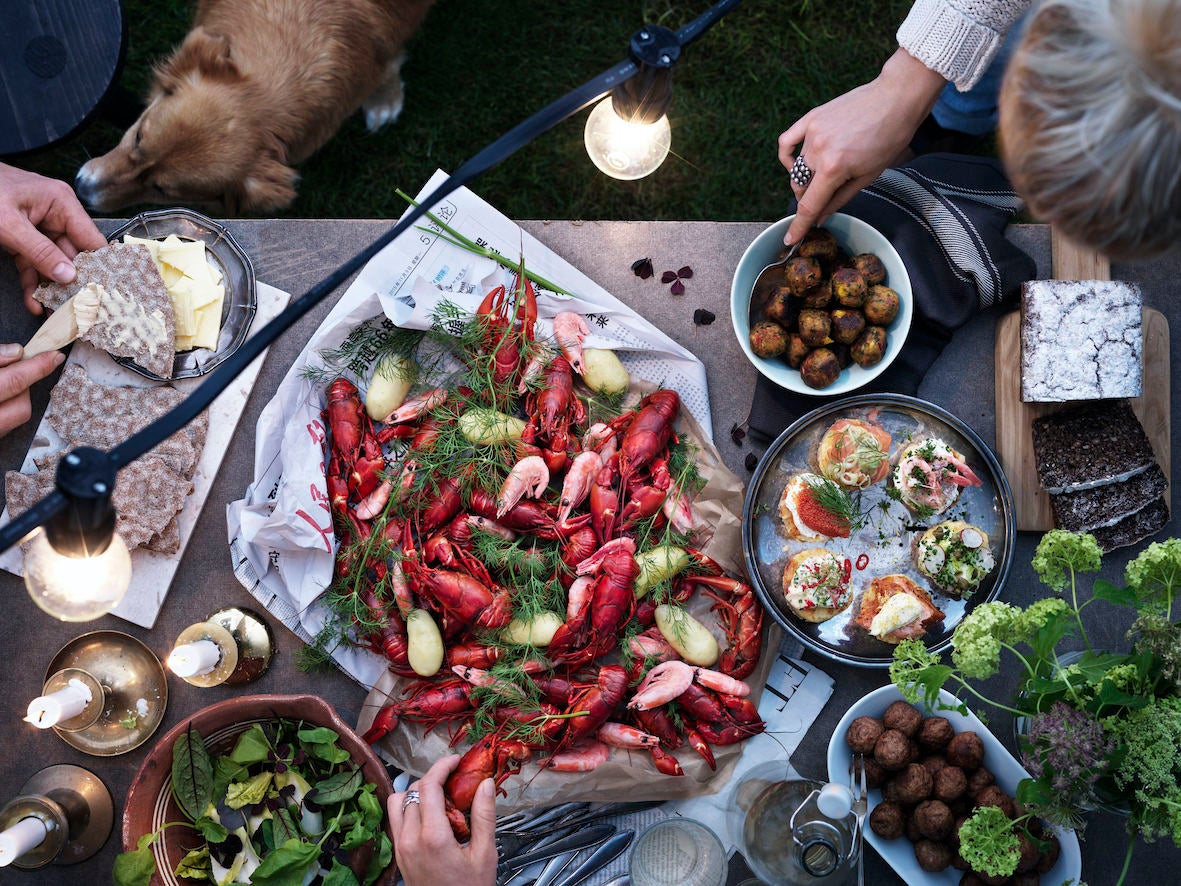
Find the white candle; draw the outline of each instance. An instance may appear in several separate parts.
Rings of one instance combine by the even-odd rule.
[[[52,727],[62,720],[67,720],[80,714],[92,699],[92,693],[85,683],[77,679],[71,679],[67,686],[49,695],[36,698],[28,705],[26,721],[44,729]]]
[[[0,834],[0,867],[6,866],[41,844],[46,838],[48,830],[44,822],[35,817],[25,817]]]
[[[192,643],[176,646],[169,655],[168,666],[174,673],[183,678],[207,674],[217,666],[221,656],[220,647],[215,643],[205,638]]]

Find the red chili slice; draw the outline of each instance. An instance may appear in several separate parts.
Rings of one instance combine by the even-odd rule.
[[[869,563],[869,557],[867,553],[862,553],[857,557],[856,564],[856,568],[860,571],[865,569]]]

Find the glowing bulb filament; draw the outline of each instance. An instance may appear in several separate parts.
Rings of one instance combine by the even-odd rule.
[[[644,177],[659,167],[669,152],[671,137],[670,125],[665,115],[652,124],[632,123],[622,119],[615,112],[609,96],[594,108],[588,116],[584,136],[588,154],[597,167],[607,175],[622,180],[632,180]]]

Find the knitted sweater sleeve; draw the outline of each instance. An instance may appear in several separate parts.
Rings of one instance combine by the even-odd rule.
[[[899,45],[929,68],[953,82],[961,92],[971,88],[985,71],[1002,43],[1006,30],[1031,4],[1031,0],[916,0],[896,35]]]

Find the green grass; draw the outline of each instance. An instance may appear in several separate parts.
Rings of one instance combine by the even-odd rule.
[[[564,122],[475,183],[473,189],[512,218],[708,220],[763,220],[782,217],[790,195],[786,173],[776,158],[778,134],[809,109],[873,77],[895,46],[894,34],[911,0],[848,0],[838,3],[807,0],[747,0],[683,53],[674,74],[672,154],[654,175],[634,183],[611,180],[594,169],[581,145],[585,113]],[[524,0],[439,0],[411,45],[404,75],[408,95],[401,119],[376,134],[368,134],[358,113],[350,119],[335,138],[302,166],[299,196],[287,217],[394,217],[405,209],[394,188],[415,192],[437,167],[449,171],[531,113],[625,57],[630,35],[645,22],[678,28],[709,7],[707,0],[678,5],[666,0],[555,0],[545,4]],[[165,56],[190,28],[191,4],[177,0],[125,0],[130,37],[122,84],[139,95],[146,91],[152,63]],[[56,148],[17,160],[22,165],[69,181],[85,158],[110,150],[122,132],[98,121]]]

